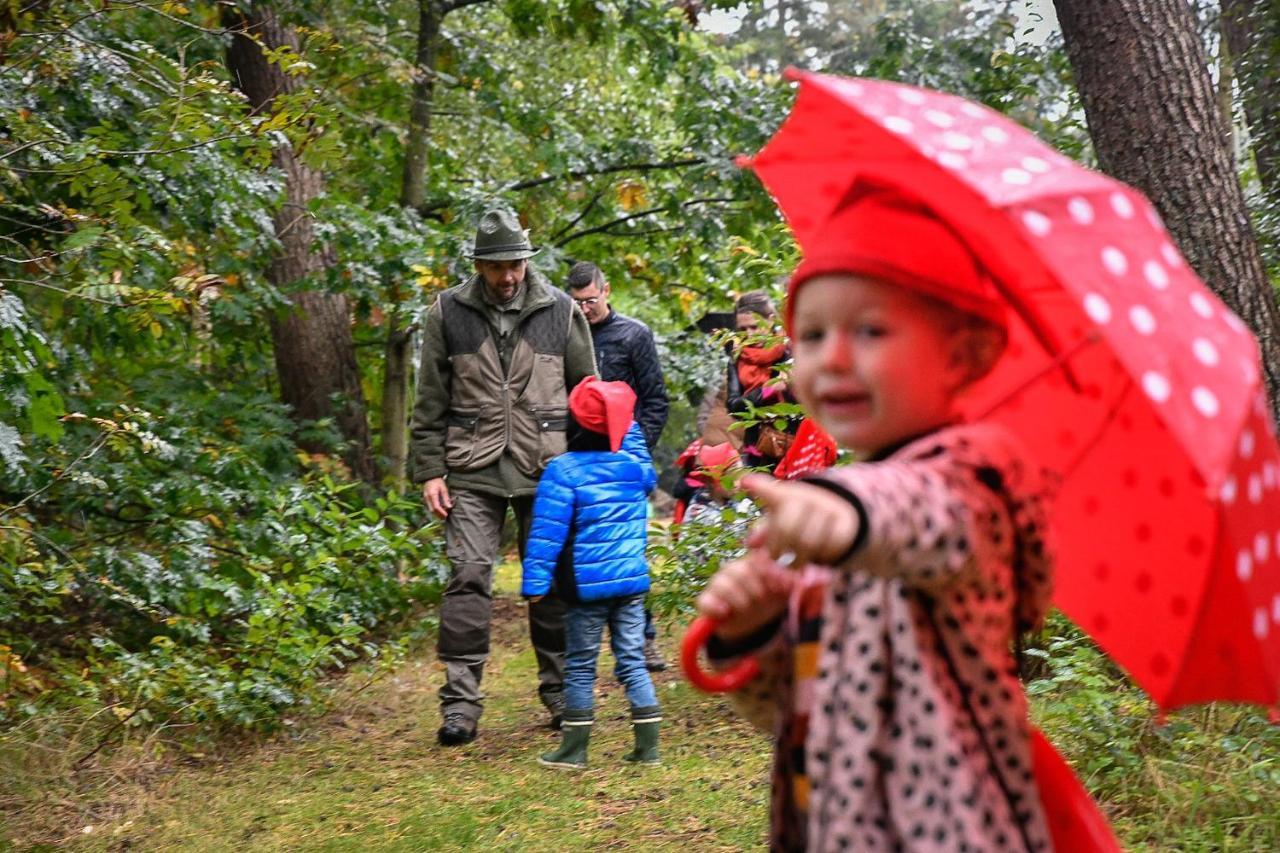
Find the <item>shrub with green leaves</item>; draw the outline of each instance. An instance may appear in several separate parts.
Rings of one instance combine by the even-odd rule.
[[[263,395],[220,393],[187,397],[164,412],[121,403],[111,419],[68,418],[64,440],[30,447],[29,498],[0,511],[0,646],[6,669],[0,681],[0,723],[13,724],[52,708],[109,706],[130,725],[202,723],[201,734],[223,727],[271,729],[285,713],[314,704],[324,674],[362,655],[377,654],[391,624],[409,614],[415,602],[435,594],[443,568],[437,525],[426,523],[417,495],[374,493],[340,478],[330,457],[295,456],[286,412]]]

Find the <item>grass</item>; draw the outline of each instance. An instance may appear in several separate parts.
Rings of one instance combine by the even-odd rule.
[[[612,662],[603,653],[590,770],[578,774],[540,768],[533,759],[557,742],[535,697],[534,663],[522,606],[513,594],[516,568],[507,564],[498,575],[493,653],[484,681],[490,698],[476,743],[447,751],[434,743],[441,669],[427,648],[370,686],[368,672],[354,674],[340,686],[333,712],[296,723],[290,735],[254,744],[227,745],[219,755],[188,754],[145,759],[150,743],[116,751],[88,771],[44,780],[8,799],[0,816],[0,850],[411,851],[442,849],[546,850],[742,850],[762,847],[767,817],[769,744],[732,714],[723,700],[695,693],[671,671],[655,677],[665,714],[662,767],[636,769],[619,761],[631,742],[625,696],[608,675]],[[1086,641],[1068,638],[1051,648],[1051,674],[1032,684],[1034,716],[1103,805],[1127,850],[1251,851],[1280,849],[1280,730],[1255,709],[1214,706],[1184,711],[1157,726],[1150,705]]]
[[[88,793],[84,809],[65,813],[59,825],[48,825],[29,814],[6,827],[13,848],[86,850],[317,851],[469,849],[524,850],[738,850],[761,846],[766,824],[768,747],[764,738],[737,719],[722,700],[696,694],[671,670],[655,678],[664,709],[663,766],[638,768],[620,762],[631,738],[626,696],[610,677],[601,678],[589,770],[577,774],[537,766],[535,757],[558,742],[536,697],[535,665],[522,605],[509,594],[496,598],[494,651],[484,679],[488,700],[479,739],[465,748],[441,749],[434,740],[439,721],[436,694],[443,672],[429,652],[408,662],[388,678],[349,698],[340,710],[310,723],[295,735],[209,759],[179,762],[139,783],[116,783]],[[511,590],[513,581],[509,567],[497,584]],[[601,673],[612,671],[608,651],[602,655]]]

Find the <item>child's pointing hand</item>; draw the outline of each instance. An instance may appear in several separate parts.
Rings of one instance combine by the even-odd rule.
[[[764,518],[754,526],[747,538],[747,546],[764,548],[776,559],[787,553],[794,554],[793,564],[799,566],[809,563],[828,565],[847,554],[852,547],[859,532],[860,520],[857,512],[850,502],[830,491],[804,482],[777,480],[764,474],[754,474],[743,478],[742,484],[746,491],[764,510]]]

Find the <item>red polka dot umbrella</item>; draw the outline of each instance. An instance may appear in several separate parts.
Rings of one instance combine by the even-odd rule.
[[[1007,422],[1063,480],[1055,517],[1059,561],[1056,600],[1164,709],[1214,699],[1274,704],[1280,701],[1280,454],[1263,392],[1257,341],[1184,262],[1148,201],[1131,187],[1077,165],[1002,115],[954,96],[892,83],[794,72],[801,86],[787,122],[759,154],[747,161],[778,201],[802,248],[857,179],[895,185],[916,195],[961,234],[993,275],[1012,307],[1011,345],[994,373],[970,394],[965,409]]]

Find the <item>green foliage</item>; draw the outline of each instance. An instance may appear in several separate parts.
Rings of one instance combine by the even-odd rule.
[[[516,209],[543,250],[536,261],[557,282],[574,259],[592,259],[606,270],[618,308],[654,327],[676,410],[657,458],[669,458],[692,437],[690,407],[723,376],[722,340],[690,330],[702,312],[728,309],[738,292],[778,288],[796,251],[768,196],[732,159],[758,149],[782,120],[793,95],[779,78],[785,62],[930,85],[974,97],[1028,124],[1070,154],[1090,156],[1060,43],[1028,44],[1014,31],[1009,5],[883,0],[857,4],[747,3],[742,30],[722,37],[689,27],[682,7],[667,0],[505,0],[464,5],[442,19],[434,69],[416,68],[418,4],[400,0],[280,5],[301,41],[270,56],[299,85],[266,110],[251,111],[227,74],[220,2],[145,4],[67,0],[0,11],[0,638],[6,724],[54,707],[123,708],[130,728],[172,720],[267,729],[288,710],[311,701],[321,673],[373,648],[438,577],[438,528],[425,522],[417,496],[367,493],[348,484],[334,425],[321,421],[300,435],[279,404],[272,340],[294,289],[316,288],[349,296],[367,399],[376,400],[389,317],[406,329],[440,289],[470,271],[459,251],[482,207],[500,201]],[[303,212],[333,263],[317,278],[276,287],[265,277],[285,183],[272,152],[285,142],[327,179],[327,191]],[[684,608],[718,561],[735,553],[734,518],[655,546],[655,559],[666,567],[662,606]],[[403,209],[400,190],[413,84],[432,80],[425,205]],[[299,439],[327,444],[330,454],[298,456]]]
[[[270,322],[289,297],[265,282],[264,261],[276,247],[271,216],[284,183],[268,170],[274,145],[287,138],[311,164],[327,167],[335,155],[332,104],[306,85],[264,113],[251,113],[227,77],[216,3],[161,8],[73,2],[37,5],[15,22],[1,15],[0,108],[0,587],[0,726],[23,726],[67,710],[100,724],[108,741],[123,730],[185,725],[200,738],[228,729],[265,729],[320,700],[323,675],[356,657],[394,651],[393,628],[440,584],[439,534],[414,496],[358,490],[331,455],[298,455],[298,439],[326,442],[336,456],[341,450],[332,424],[320,422],[300,436],[273,394]],[[344,236],[400,251],[411,244],[401,219],[361,208],[359,218],[339,209],[355,226]],[[307,71],[310,58],[284,49],[273,58],[292,75]],[[369,286],[354,262],[330,284],[336,289]],[[324,56],[332,45],[317,35],[303,48]]]
[[[654,576],[654,587],[647,601],[654,610],[668,617],[685,617],[693,614],[693,600],[720,567],[744,554],[743,540],[755,512],[731,503],[722,508],[717,524],[702,520],[683,524],[677,528],[654,527],[650,533],[649,558]]]
[[[376,496],[335,480],[327,457],[308,458],[300,470],[284,410],[261,396],[187,394],[183,406],[158,413],[121,403],[112,419],[69,419],[67,442],[42,446],[49,458],[33,460],[32,498],[0,515],[0,644],[26,672],[22,684],[6,683],[0,691],[0,723],[13,724],[63,705],[109,706],[129,725],[200,723],[202,736],[226,727],[272,729],[284,713],[312,705],[322,674],[363,654],[376,654],[379,639],[438,583],[443,563],[434,526],[423,527],[421,502],[392,492]],[[181,387],[178,376],[155,380],[165,390]],[[400,578],[399,566],[409,567],[413,577]]]
[[[1162,723],[1150,701],[1082,632],[1056,611],[1043,632],[1041,647],[1027,653],[1043,662],[1042,675],[1027,684],[1035,718],[1107,810],[1127,848],[1242,850],[1274,849],[1280,841],[1280,819],[1272,793],[1280,777],[1280,730],[1255,709],[1213,705],[1179,711]]]

